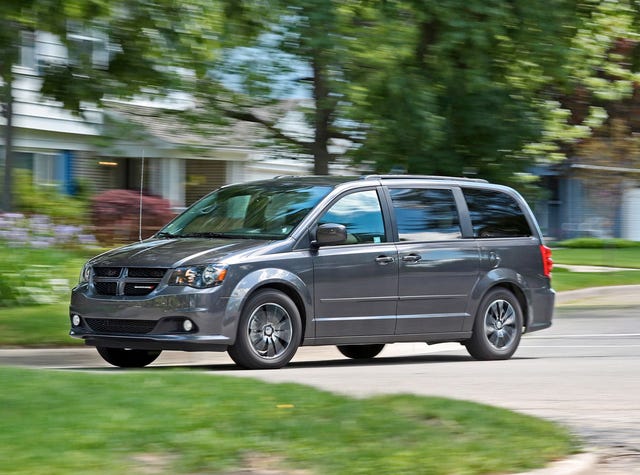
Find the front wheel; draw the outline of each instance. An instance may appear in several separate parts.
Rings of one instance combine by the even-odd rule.
[[[523,318],[521,306],[517,298],[509,290],[499,288],[491,291],[484,297],[478,309],[475,319],[472,338],[464,343],[470,355],[476,359],[483,360],[500,360],[509,359],[515,352],[519,344],[523,326]]]
[[[118,348],[100,347],[96,347],[97,351],[104,360],[112,365],[124,368],[140,368],[146,366],[156,360],[160,354],[162,350],[142,350]]]
[[[274,369],[282,367],[288,363],[296,352],[301,340],[302,332],[302,327],[300,314],[294,302],[285,294],[276,290],[264,290],[258,292],[250,298],[244,308],[240,317],[236,342],[228,349],[228,353],[235,363],[244,368],[251,369]]]
[[[381,352],[385,345],[383,344],[372,344],[368,345],[340,345],[336,348],[345,356],[352,359],[370,359],[375,357]]]

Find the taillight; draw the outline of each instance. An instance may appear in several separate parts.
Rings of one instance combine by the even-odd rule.
[[[542,259],[543,267],[543,272],[545,276],[550,278],[553,265],[552,250],[548,247],[544,245],[540,245],[540,250]]]

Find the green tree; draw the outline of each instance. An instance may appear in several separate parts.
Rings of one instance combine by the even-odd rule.
[[[574,37],[594,6],[573,0],[554,0],[544,9],[525,0],[445,0],[441,2],[355,0],[347,2],[315,0],[270,2],[271,10],[253,19],[252,39],[240,34],[233,43],[250,46],[239,61],[237,49],[229,49],[226,57],[236,55],[236,61],[219,61],[214,68],[230,73],[239,83],[232,93],[224,88],[222,77],[213,75],[200,84],[201,102],[206,109],[215,110],[224,116],[262,124],[275,140],[294,146],[294,150],[314,158],[315,173],[324,174],[333,158],[329,146],[337,139],[348,139],[348,154],[382,172],[399,169],[413,173],[470,174],[511,183],[540,156],[543,132],[550,123],[558,124],[554,100],[567,83],[565,66]],[[297,75],[299,83],[306,86],[311,105],[306,110],[307,136],[293,135],[280,126],[287,107],[275,107],[281,97],[282,76]],[[244,12],[259,9],[261,2],[243,1]]]
[[[351,69],[355,119],[367,125],[366,139],[355,155],[360,160],[374,162],[377,169],[384,171],[399,167],[409,172],[458,175],[471,174],[502,182],[511,182],[531,164],[532,156],[518,152],[526,145],[540,139],[547,117],[541,103],[554,88],[566,83],[564,67],[572,40],[586,13],[575,1],[555,0],[540,8],[539,4],[523,0],[447,0],[436,2],[407,0],[375,4],[364,11],[356,61],[358,68]]]
[[[272,146],[282,146],[296,154],[313,158],[315,174],[327,174],[330,162],[335,158],[330,149],[333,140],[348,138],[340,126],[342,99],[344,95],[344,68],[349,59],[346,49],[345,11],[351,11],[339,2],[330,0],[269,1],[269,8],[264,10],[263,1],[241,1],[242,9],[232,12],[237,28],[231,30],[223,37],[226,54],[211,66],[212,74],[198,83],[197,98],[205,113],[197,115],[200,121],[209,113],[211,120],[227,118],[261,124]],[[290,112],[302,112],[304,130],[292,130],[283,125],[283,120]],[[302,100],[288,100],[293,96]],[[248,24],[251,28],[241,28]]]
[[[584,16],[572,40],[564,67],[565,84],[553,90],[554,94],[548,94],[541,106],[545,111],[545,127],[540,141],[528,144],[522,151],[539,159],[557,163],[568,160],[578,169],[581,176],[591,182],[591,188],[604,190],[634,175],[628,171],[640,167],[640,158],[636,145],[640,131],[640,46],[640,8],[636,2],[625,0],[588,2],[590,14]],[[619,198],[619,193],[611,191],[608,195]]]
[[[0,100],[5,118],[5,158],[2,208],[11,210],[12,180],[12,131],[14,66],[18,63],[23,33],[37,30],[54,33],[67,48],[68,56],[64,62],[51,62],[44,69],[41,93],[60,101],[70,110],[81,114],[84,102],[99,103],[106,98],[130,97],[138,92],[161,94],[180,86],[185,77],[184,71],[201,75],[205,73],[204,66],[216,50],[215,28],[222,28],[222,18],[227,2],[217,2],[213,5],[203,0],[176,2],[172,0],[158,0],[151,2],[144,0],[4,0],[0,5],[0,77],[2,84]],[[107,41],[106,56],[97,63],[93,54],[72,34],[89,36],[100,35]]]

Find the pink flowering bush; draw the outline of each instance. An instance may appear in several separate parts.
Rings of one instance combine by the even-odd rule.
[[[90,206],[90,218],[94,229],[94,233],[99,241],[104,244],[113,244],[134,241],[138,239],[139,233],[140,205],[140,196],[136,191],[116,189],[107,191],[93,197]],[[146,238],[150,236],[175,216],[168,201],[157,196],[142,195],[142,237]]]

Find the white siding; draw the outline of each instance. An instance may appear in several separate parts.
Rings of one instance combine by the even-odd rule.
[[[632,188],[627,190],[623,198],[623,238],[636,241],[640,241],[640,188]]]

